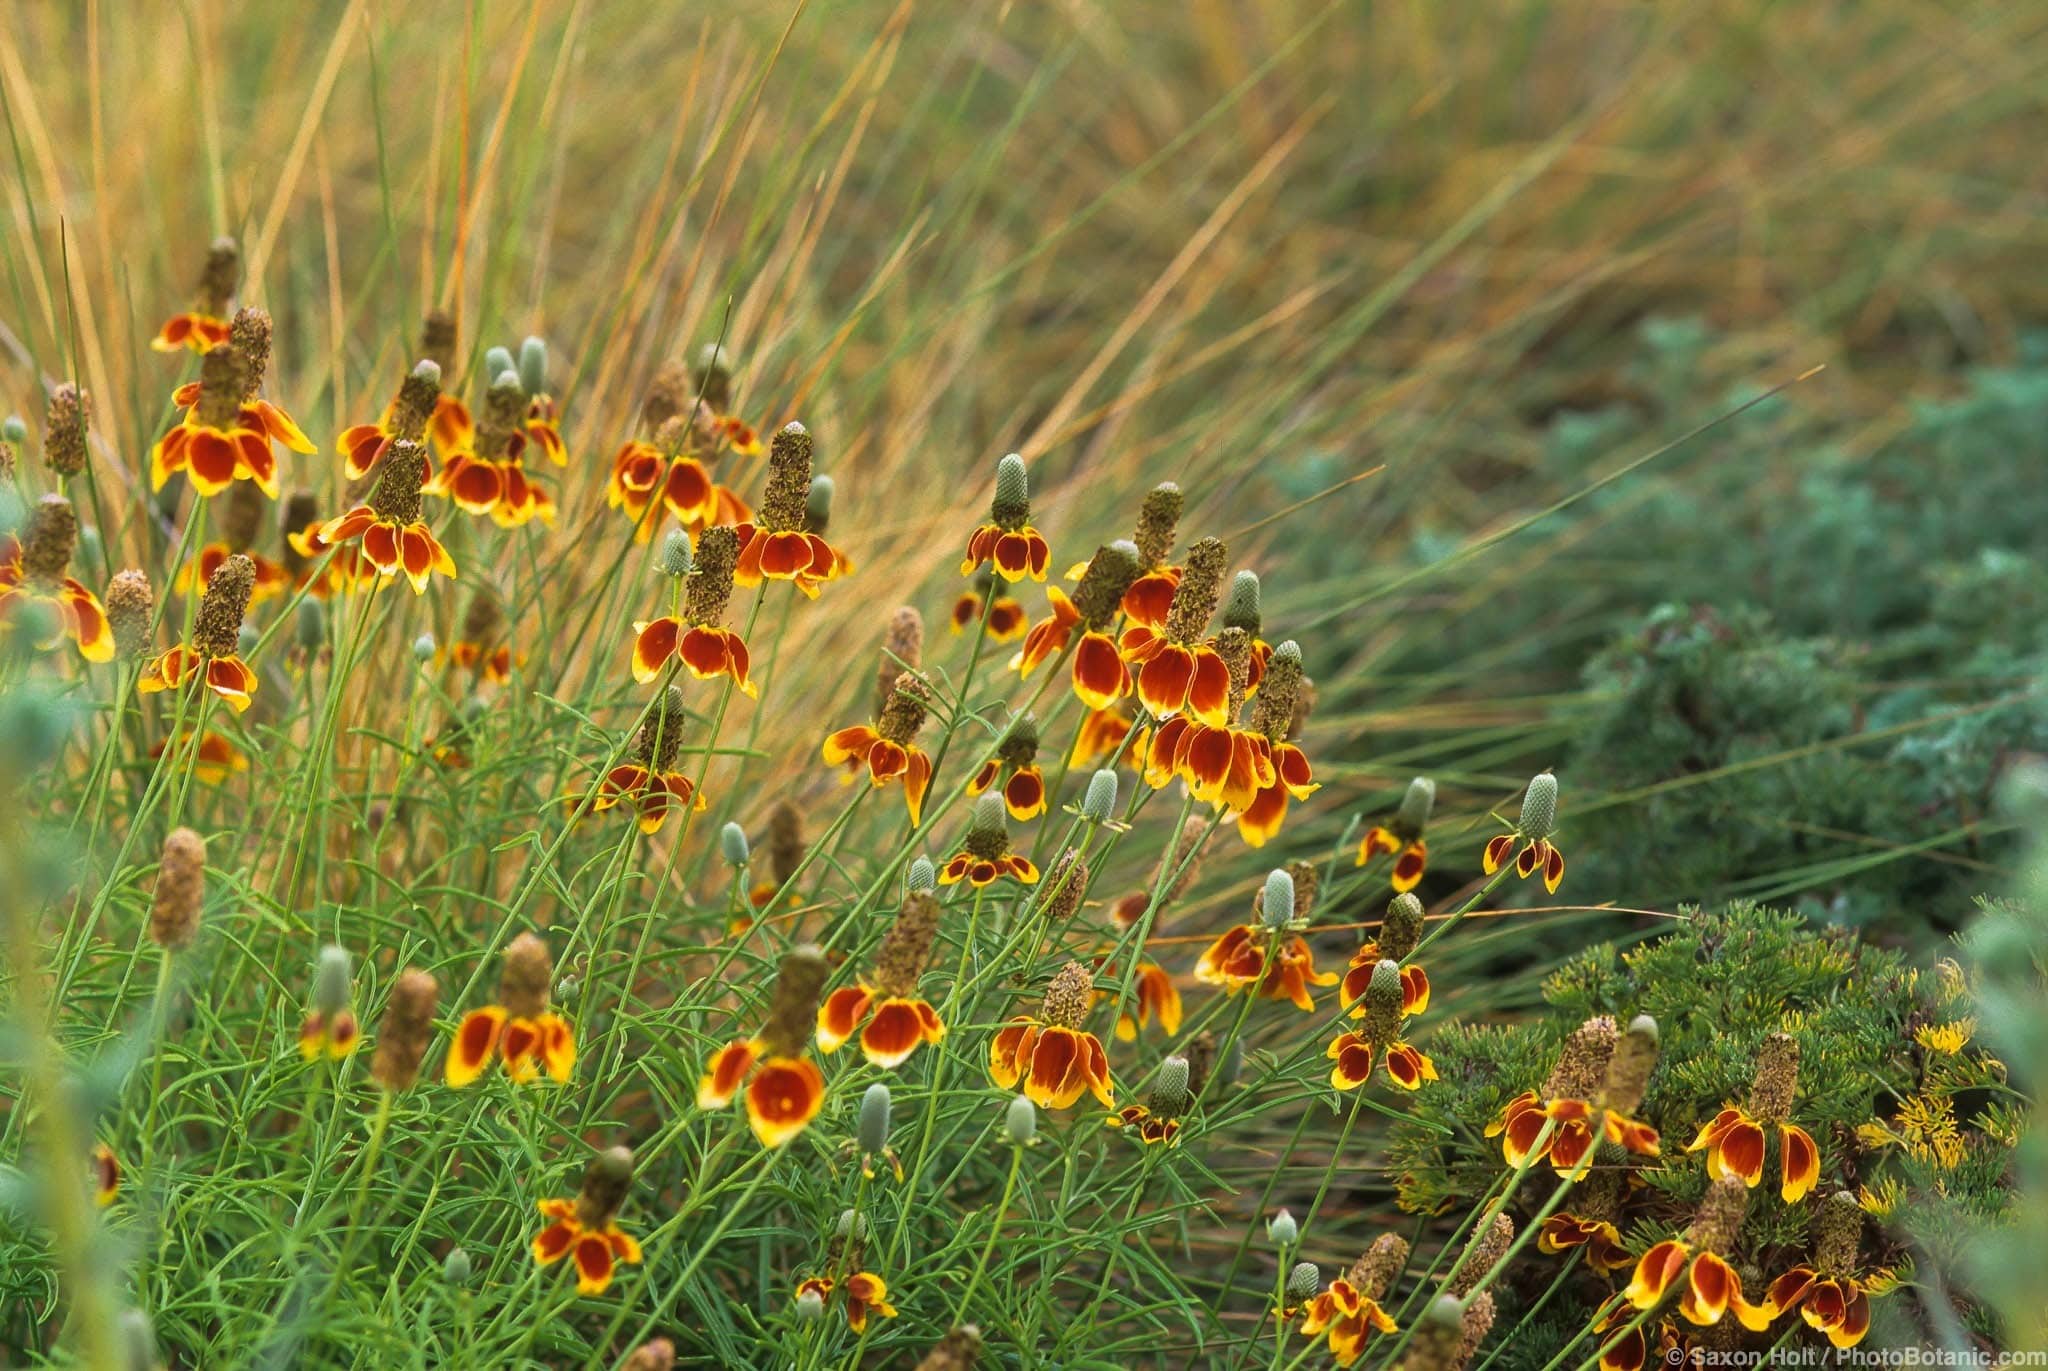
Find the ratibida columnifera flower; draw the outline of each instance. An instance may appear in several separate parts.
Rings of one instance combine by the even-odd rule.
[[[154,890],[148,931],[152,941],[170,953],[188,948],[197,936],[205,896],[207,848],[203,837],[191,828],[178,828],[168,835],[163,847]]]

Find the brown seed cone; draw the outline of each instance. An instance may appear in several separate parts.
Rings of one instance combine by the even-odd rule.
[[[242,262],[238,243],[233,237],[224,235],[215,239],[210,245],[196,286],[195,299],[200,311],[217,318],[225,316],[242,277]]]
[[[928,697],[928,688],[922,678],[910,672],[903,672],[897,677],[894,689],[877,722],[876,731],[883,738],[901,745],[907,745],[912,742],[925,722],[927,711],[925,702]]]
[[[402,382],[392,409],[390,424],[391,436],[416,442],[424,441],[428,424],[436,408],[441,391],[440,374],[423,374],[417,368],[409,373]]]
[[[1860,1261],[1860,1244],[1864,1223],[1864,1213],[1854,1196],[1846,1191],[1837,1191],[1821,1202],[1815,1225],[1815,1267],[1822,1276],[1839,1280],[1855,1275]]]
[[[1733,1247],[1745,1216],[1749,1200],[1748,1191],[1740,1177],[1726,1176],[1710,1184],[1703,1196],[1687,1233],[1687,1240],[1697,1247],[1725,1256]]]
[[[17,471],[18,453],[15,444],[0,437],[0,480],[14,480]]]
[[[1303,669],[1298,649],[1287,651],[1291,644],[1284,644],[1270,656],[1252,711],[1250,727],[1274,742],[1287,741],[1298,734],[1297,717],[1304,724],[1307,716],[1300,708],[1304,682]]]
[[[1797,1090],[1801,1052],[1798,1040],[1787,1033],[1773,1033],[1766,1038],[1760,1050],[1750,1096],[1750,1112],[1767,1127],[1781,1123],[1790,1117]]]
[[[89,459],[88,435],[91,416],[91,402],[89,393],[69,382],[56,385],[48,396],[45,414],[45,459],[50,468],[64,478],[76,475],[85,468]]]
[[[620,1371],[673,1371],[676,1355],[673,1343],[665,1338],[656,1338],[640,1346],[621,1364]]]
[[[421,490],[428,478],[429,466],[425,448],[417,441],[399,439],[392,442],[383,463],[383,469],[367,501],[379,519],[405,527],[419,521],[422,507]]]
[[[771,1056],[795,1056],[805,1051],[815,1029],[818,1006],[829,966],[822,951],[814,945],[805,944],[790,951],[781,960],[766,1021],[759,1035],[766,1051]]]
[[[460,640],[487,649],[496,644],[503,630],[503,614],[495,594],[489,587],[479,587],[472,594],[466,607],[460,630]]]
[[[1394,897],[1383,919],[1377,940],[1380,955],[1399,961],[1405,960],[1415,949],[1420,940],[1425,924],[1425,912],[1421,901],[1410,892],[1405,892]]]
[[[641,422],[650,434],[659,433],[670,420],[686,416],[692,405],[694,392],[688,366],[680,360],[672,359],[663,363],[656,371],[643,398]]]
[[[504,460],[510,456],[514,437],[523,428],[527,399],[516,379],[500,382],[494,377],[487,390],[476,425],[475,446],[477,455],[494,460]]]
[[[233,657],[238,654],[241,631],[256,580],[254,563],[247,555],[236,553],[228,557],[208,578],[195,619],[192,642],[201,654],[209,658]]]
[[[761,526],[771,532],[796,531],[803,527],[813,467],[814,438],[801,423],[792,420],[772,437],[768,462],[769,473],[760,512]]]
[[[618,1144],[599,1152],[587,1165],[575,1203],[576,1216],[586,1229],[601,1230],[614,1220],[630,1190],[634,1174],[635,1158],[630,1148]]]
[[[195,830],[180,827],[169,834],[163,846],[153,897],[149,934],[153,942],[169,951],[187,948],[196,937],[204,898],[206,853],[204,840]]]
[[[1128,544],[1113,543],[1099,547],[1076,584],[1073,594],[1073,604],[1087,627],[1092,630],[1104,630],[1111,624],[1120,610],[1123,597],[1140,573],[1140,567]]]
[[[1619,1034],[1612,1018],[1600,1016],[1585,1021],[1567,1040],[1551,1073],[1540,1091],[1543,1100],[1562,1099],[1591,1100],[1602,1085]]]
[[[1229,678],[1229,702],[1227,707],[1229,718],[1235,720],[1239,717],[1248,686],[1248,674],[1252,651],[1252,636],[1242,627],[1226,627],[1215,638],[1214,645],[1219,656],[1223,661]]]
[[[202,357],[199,394],[195,407],[195,417],[199,423],[221,430],[231,428],[237,419],[243,393],[242,364],[231,344],[221,343],[212,348]]]
[[[688,719],[682,691],[673,685],[666,688],[658,707],[650,711],[637,730],[632,745],[632,754],[637,762],[657,773],[672,771]]]
[[[1404,991],[1399,965],[1390,959],[1383,958],[1376,963],[1363,997],[1364,1014],[1359,1021],[1358,1033],[1377,1049],[1385,1049],[1399,1040],[1403,1021]]]
[[[1320,883],[1319,869],[1313,861],[1297,860],[1287,864],[1287,869],[1293,881],[1295,893],[1294,916],[1295,921],[1306,921],[1312,912]]]
[[[262,387],[270,360],[273,328],[271,318],[265,309],[246,305],[237,311],[230,322],[229,345],[234,350],[240,387],[237,397],[238,404],[245,404],[254,399]]]
[[[1462,1263],[1448,1289],[1463,1300],[1499,1262],[1515,1239],[1514,1221],[1504,1213],[1496,1215],[1491,1223],[1474,1234],[1468,1242]]]
[[[1369,1248],[1350,1268],[1347,1278],[1359,1292],[1377,1301],[1386,1297],[1394,1282],[1406,1268],[1410,1252],[1410,1244],[1397,1234],[1387,1233],[1377,1238]]]
[[[423,357],[436,363],[445,377],[453,374],[458,338],[458,325],[454,315],[435,308],[427,313],[422,324],[420,352]]]
[[[1599,1144],[1594,1165],[1587,1177],[1574,1188],[1574,1210],[1580,1218],[1595,1222],[1616,1220],[1621,1197],[1621,1183],[1625,1172],[1627,1152],[1616,1144],[1604,1142]]]
[[[27,528],[21,540],[21,560],[23,577],[32,584],[51,587],[65,578],[78,541],[79,525],[74,507],[64,496],[52,493],[41,497],[33,511]]]
[[[292,544],[291,535],[303,532],[320,520],[320,498],[311,492],[296,489],[287,496],[280,513],[280,526],[283,548],[282,557],[285,568],[296,579],[311,565],[311,560],[300,553]]]
[[[1057,923],[1072,919],[1082,906],[1090,876],[1089,865],[1077,848],[1067,847],[1055,858],[1041,883],[1040,907],[1049,921]]]
[[[999,743],[996,757],[1004,765],[1014,769],[1032,765],[1036,760],[1040,744],[1040,735],[1034,718],[1028,715],[1017,718],[1011,725]]]
[[[886,707],[898,677],[906,670],[914,671],[920,667],[924,632],[922,616],[913,606],[901,606],[893,612],[885,635],[878,665],[874,714],[878,717]]]
[[[1655,1021],[1646,1016],[1638,1016],[1618,1040],[1606,1073],[1602,1101],[1605,1107],[1632,1118],[1641,1104],[1658,1057],[1658,1034]]]
[[[730,526],[720,525],[705,529],[697,538],[693,568],[686,582],[685,618],[690,624],[715,625],[722,620],[733,590],[733,579],[739,551],[736,531]]]
[[[1194,643],[1202,638],[1219,601],[1229,551],[1223,541],[1212,537],[1200,540],[1189,549],[1179,585],[1172,599],[1165,626],[1165,636],[1175,643]]]
[[[915,1371],[973,1371],[982,1349],[982,1340],[978,1327],[974,1325],[962,1325],[949,1330],[916,1366]]]
[[[431,1041],[439,987],[435,977],[420,969],[407,969],[396,980],[387,1005],[370,1071],[372,1079],[386,1091],[397,1093],[409,1088],[416,1082],[424,1055]]]
[[[1188,1091],[1191,1097],[1199,1098],[1214,1067],[1216,1052],[1216,1041],[1213,1032],[1205,1031],[1196,1035],[1185,1044],[1182,1052],[1189,1065]]]
[[[907,997],[915,994],[921,977],[927,966],[940,916],[940,905],[935,895],[927,890],[907,895],[878,950],[873,965],[874,988],[886,995]]]
[[[1155,569],[1165,563],[1174,543],[1184,500],[1182,490],[1173,482],[1164,482],[1148,493],[1141,507],[1134,536],[1134,540],[1143,570]]]
[[[804,835],[802,812],[785,799],[777,803],[770,813],[765,845],[771,874],[778,888],[785,883],[796,873],[807,851]]]
[[[231,552],[245,552],[253,547],[260,533],[269,501],[253,480],[234,481],[221,496],[218,508],[220,513],[222,538]]]
[[[520,934],[508,944],[502,955],[497,1001],[512,1018],[533,1018],[547,1010],[553,979],[553,966],[551,954],[545,942],[531,932]]]
[[[1079,1029],[1084,1025],[1093,1001],[1093,976],[1084,963],[1069,960],[1053,978],[1044,995],[1040,1017],[1045,1025]]]
[[[1480,1293],[1466,1304],[1462,1318],[1460,1343],[1452,1362],[1453,1368],[1461,1368],[1469,1364],[1480,1346],[1491,1331],[1496,1318],[1496,1305],[1490,1288]],[[1726,1324],[1734,1321],[1723,1319]]]
[[[142,655],[151,644],[154,612],[154,592],[146,573],[138,569],[129,568],[115,574],[108,584],[104,605],[118,654],[132,658]]]

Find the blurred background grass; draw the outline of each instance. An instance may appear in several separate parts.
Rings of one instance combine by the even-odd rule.
[[[1498,3],[728,4],[713,14],[626,4],[53,5],[1,3],[0,406],[38,420],[46,385],[77,374],[99,399],[101,496],[132,512],[175,369],[145,346],[159,318],[184,303],[209,238],[236,233],[279,330],[273,389],[318,438],[375,415],[408,361],[426,307],[458,312],[466,358],[534,331],[553,343],[573,460],[557,494],[571,535],[597,510],[606,466],[658,364],[718,335],[742,361],[740,412],[762,428],[801,415],[838,485],[833,529],[860,565],[846,605],[793,622],[783,708],[762,715],[749,827],[777,794],[809,788],[819,719],[859,716],[881,627],[899,599],[937,615],[954,593],[949,554],[976,520],[997,454],[1025,452],[1058,565],[1123,532],[1142,489],[1171,477],[1189,490],[1188,537],[1217,532],[1266,580],[1268,637],[1299,637],[1322,695],[1308,740],[1327,788],[1262,859],[1325,852],[1344,816],[1385,808],[1418,770],[1443,783],[1430,896],[1449,897],[1471,873],[1485,815],[1539,765],[1561,767],[1575,906],[1462,940],[1438,978],[1453,1016],[1525,1009],[1562,948],[1650,931],[1654,912],[1729,893],[1805,903],[1909,941],[1938,936],[2007,875],[1985,798],[2010,759],[2048,743],[2031,688],[2041,661],[2041,521],[2029,516],[2048,413],[2048,374],[2027,335],[2042,320],[2048,12],[2031,5],[1730,0],[1675,5]],[[513,628],[565,698],[631,709],[614,640],[553,661],[551,624]],[[558,531],[548,570],[574,604],[610,563]],[[162,524],[109,515],[110,564],[163,558]],[[1212,881],[1166,936],[1204,941],[1242,884]],[[1825,363],[1826,370],[1696,439],[1659,451],[1747,398]],[[1363,1179],[1319,1233],[1338,1261],[1345,1218],[1382,1200]],[[338,496],[338,463],[302,458],[286,482]],[[445,641],[462,601],[441,591],[428,608]]]

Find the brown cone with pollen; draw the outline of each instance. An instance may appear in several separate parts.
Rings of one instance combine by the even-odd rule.
[[[878,666],[874,712],[878,716],[886,707],[900,675],[907,671],[916,671],[920,666],[924,632],[922,616],[913,606],[902,606],[893,611],[884,639]]]
[[[642,765],[655,772],[666,772],[672,769],[680,747],[687,718],[687,711],[681,691],[673,685],[665,689],[658,708],[652,710],[636,731],[632,746],[633,757]]]
[[[1710,1183],[1702,1198],[1686,1235],[1687,1241],[1698,1248],[1725,1256],[1733,1247],[1746,1214],[1749,1201],[1748,1190],[1739,1177],[1727,1176]]]
[[[1068,961],[1055,976],[1045,992],[1040,1017],[1045,1024],[1079,1030],[1085,1023],[1093,998],[1093,977],[1087,967],[1079,961]]]
[[[769,473],[760,512],[761,526],[771,532],[800,531],[803,527],[813,468],[813,437],[801,423],[792,420],[772,437],[768,462]]]
[[[737,534],[731,526],[720,525],[705,529],[697,538],[693,567],[686,583],[685,619],[692,624],[718,624],[723,618],[732,593],[734,572],[739,552]]]
[[[246,306],[237,311],[230,322],[229,345],[235,355],[236,369],[240,384],[238,404],[245,404],[255,399],[262,386],[270,361],[273,326],[268,312],[258,307]]]
[[[673,1343],[667,1338],[657,1338],[639,1346],[621,1365],[620,1371],[673,1371],[676,1355]]]
[[[1798,1040],[1783,1032],[1770,1034],[1765,1040],[1760,1051],[1750,1096],[1750,1111],[1760,1123],[1768,1127],[1781,1123],[1790,1117],[1797,1090],[1801,1052]]]
[[[516,378],[508,377],[494,378],[486,392],[484,402],[476,423],[475,446],[477,455],[495,460],[508,457],[514,438],[523,427],[527,399]]]
[[[602,1230],[616,1217],[630,1191],[635,1169],[634,1155],[630,1148],[620,1145],[603,1150],[587,1165],[575,1202],[576,1219],[588,1230]]]
[[[641,422],[650,433],[659,433],[670,420],[685,416],[692,404],[694,392],[688,366],[680,360],[672,359],[663,363],[656,371],[643,398],[641,413]]]
[[[424,447],[416,441],[397,439],[392,443],[383,465],[383,469],[369,498],[368,504],[379,520],[405,527],[419,521],[422,506],[421,491],[428,477],[429,465]]]
[[[204,313],[217,318],[225,315],[242,277],[242,260],[238,244],[234,237],[223,235],[210,244],[195,290],[195,300]]]
[[[1053,922],[1064,922],[1071,919],[1081,908],[1090,876],[1089,864],[1077,849],[1068,846],[1055,860],[1041,883],[1040,907],[1047,919]]]
[[[393,438],[419,442],[424,440],[428,424],[435,410],[441,390],[439,370],[429,372],[416,366],[402,381],[390,419],[390,427]]]
[[[1180,582],[1173,597],[1165,625],[1165,636],[1172,642],[1191,643],[1202,638],[1220,599],[1228,552],[1222,540],[1211,537],[1200,540],[1189,549]]]
[[[767,837],[765,844],[770,872],[778,888],[787,883],[801,865],[806,853],[802,812],[786,800],[779,801],[770,812]]]
[[[927,715],[926,701],[929,697],[929,688],[920,676],[905,671],[897,677],[893,691],[876,724],[876,733],[884,739],[902,745],[911,743],[923,726]]]
[[[1296,737],[1306,720],[1303,689],[1305,681],[1299,652],[1276,651],[1269,659],[1253,706],[1250,727],[1275,742],[1286,741]]]
[[[1347,1278],[1360,1293],[1378,1301],[1385,1298],[1395,1281],[1406,1268],[1411,1246],[1397,1234],[1388,1233],[1380,1236],[1348,1271]]]
[[[235,481],[220,497],[218,505],[222,538],[230,552],[244,552],[253,547],[260,533],[269,501],[254,481]]]
[[[1468,1296],[1501,1260],[1515,1239],[1515,1224],[1506,1214],[1497,1214],[1492,1221],[1469,1240],[1456,1275],[1448,1284],[1450,1291],[1462,1299]]]
[[[1125,594],[1138,577],[1141,569],[1127,544],[1113,543],[1098,548],[1086,567],[1073,593],[1073,603],[1084,624],[1095,630],[1105,630],[1116,617]]]
[[[447,311],[434,308],[425,315],[422,325],[420,351],[423,357],[436,363],[444,375],[452,374],[458,341],[458,326],[455,317]]]
[[[876,990],[887,996],[913,997],[927,965],[940,917],[940,903],[930,891],[919,891],[907,896],[884,938],[873,962],[873,979]]]
[[[1542,1099],[1592,1099],[1603,1083],[1619,1035],[1612,1017],[1600,1016],[1588,1020],[1568,1038],[1551,1073],[1540,1092]]]
[[[115,574],[109,583],[105,599],[105,608],[118,655],[130,658],[142,656],[151,644],[154,613],[154,592],[148,577],[142,570],[129,568]]]
[[[508,944],[502,956],[497,1002],[514,1018],[534,1018],[547,1010],[553,980],[552,957],[545,943],[533,933],[522,933]]]
[[[240,362],[231,344],[221,343],[209,349],[201,360],[200,388],[195,408],[198,422],[209,427],[226,430],[235,424],[240,408],[243,382]]]
[[[1183,491],[1173,482],[1164,482],[1150,491],[1141,506],[1134,538],[1142,567],[1148,570],[1158,567],[1166,561],[1176,537],[1178,523],[1184,504]]]
[[[55,585],[66,577],[78,538],[78,520],[70,501],[61,495],[47,494],[38,501],[21,541],[21,560],[23,576],[30,583],[45,586]]]
[[[200,653],[211,658],[233,657],[238,654],[240,634],[256,581],[254,562],[243,553],[230,555],[208,578],[195,621],[192,642]]]
[[[1425,911],[1420,899],[1407,891],[1394,897],[1384,917],[1377,941],[1380,955],[1403,962],[1418,946],[1425,924]]]
[[[53,387],[47,400],[45,414],[45,456],[48,466],[61,477],[71,477],[83,471],[89,459],[88,435],[91,416],[91,402],[89,393],[69,382]]]
[[[822,989],[830,968],[822,951],[814,945],[804,945],[789,952],[782,957],[767,1017],[759,1035],[766,1055],[794,1058],[804,1051],[814,1032]]]
[[[1842,1281],[1854,1276],[1860,1263],[1860,1244],[1865,1221],[1864,1213],[1855,1196],[1846,1191],[1837,1191],[1822,1202],[1815,1224],[1815,1267],[1823,1277]]]
[[[433,975],[418,969],[408,969],[396,980],[389,999],[370,1070],[371,1078],[383,1089],[394,1094],[408,1089],[416,1082],[427,1047],[432,1039],[439,987]]]
[[[205,892],[206,847],[203,838],[191,828],[178,828],[167,836],[162,852],[153,898],[149,932],[152,941],[167,950],[179,950],[189,946],[196,936]]]

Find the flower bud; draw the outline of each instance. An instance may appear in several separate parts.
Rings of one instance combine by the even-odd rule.
[[[472,1278],[473,1271],[471,1259],[464,1248],[458,1246],[451,1249],[443,1260],[443,1280],[451,1286],[460,1287],[466,1286]]]
[[[829,531],[832,503],[836,487],[830,476],[818,474],[812,477],[806,496],[804,526],[807,531],[822,535]]]
[[[312,999],[315,1009],[324,1016],[331,1016],[347,1009],[350,1001],[352,974],[350,954],[338,945],[327,945],[321,949],[316,964]]]
[[[884,1083],[877,1082],[868,1087],[861,1099],[858,1118],[857,1137],[859,1149],[866,1154],[881,1154],[887,1146],[890,1129],[891,1099],[889,1087]]]
[[[1436,795],[1436,785],[1432,779],[1418,776],[1411,780],[1400,804],[1396,819],[1396,830],[1404,836],[1420,836],[1425,830],[1431,815]]]
[[[516,363],[510,350],[501,346],[494,346],[486,351],[482,374],[492,379],[493,384],[504,384],[508,374],[512,385],[519,385]]]
[[[1098,825],[1109,821],[1117,809],[1119,782],[1114,769],[1098,769],[1090,778],[1081,804],[1081,814],[1085,822]]]
[[[441,366],[431,359],[422,359],[417,362],[412,370],[411,375],[438,388],[441,383],[442,371]]]
[[[327,636],[325,607],[322,601],[309,596],[299,601],[295,616],[295,641],[301,650],[310,655],[320,650],[325,644]]]
[[[920,855],[911,862],[906,870],[904,887],[906,895],[933,891],[937,884],[936,868],[928,857]]]
[[[721,854],[727,864],[736,868],[742,868],[748,866],[750,854],[749,843],[744,829],[737,822],[727,822],[721,830],[720,837]]]
[[[1226,628],[1240,628],[1255,638],[1262,627],[1261,610],[1261,584],[1256,572],[1243,570],[1236,573],[1229,588],[1223,613],[1223,623]]]
[[[158,1371],[162,1365],[151,1319],[147,1313],[140,1309],[131,1308],[123,1311],[118,1320],[118,1331],[121,1349],[123,1371]]]
[[[1023,1146],[1031,1143],[1035,1140],[1037,1121],[1037,1110],[1029,1098],[1020,1094],[1012,1099],[1006,1108],[1004,1123],[1007,1138],[1014,1145]]]
[[[4,421],[0,421],[0,441],[16,444],[24,442],[27,435],[27,427],[19,415],[9,414]]]
[[[1533,842],[1547,839],[1555,829],[1558,792],[1558,784],[1554,775],[1546,770],[1530,780],[1525,791],[1518,826],[1523,837]]]
[[[1320,1270],[1316,1263],[1304,1261],[1295,1264],[1290,1270],[1286,1284],[1286,1292],[1289,1299],[1299,1302],[1313,1297],[1320,1291],[1322,1282]]]
[[[816,1322],[822,1315],[824,1311],[823,1299],[816,1289],[805,1289],[799,1293],[795,1301],[795,1312],[800,1321],[807,1324]]]
[[[1284,927],[1294,918],[1295,884],[1292,876],[1285,869],[1275,869],[1268,874],[1261,896],[1262,919],[1266,927],[1273,929]]]
[[[1154,1113],[1169,1117],[1178,1116],[1193,1106],[1194,1098],[1189,1086],[1191,1072],[1188,1058],[1173,1054],[1162,1060],[1148,1095],[1148,1101]]]
[[[1026,466],[1020,454],[1012,453],[1001,458],[996,471],[995,493],[991,505],[991,513],[994,523],[1008,527],[1021,524],[1028,519],[1030,511],[1029,481]]]
[[[866,1217],[858,1211],[850,1207],[841,1211],[835,1223],[834,1236],[841,1239],[851,1237],[865,1239],[868,1234],[869,1226]]]
[[[432,663],[437,650],[437,645],[431,632],[424,632],[416,637],[412,645],[412,651],[416,661],[422,664]]]
[[[693,568],[694,554],[689,535],[683,529],[673,529],[665,535],[659,554],[659,566],[663,575],[678,579],[689,576]]]
[[[528,336],[522,343],[518,359],[519,380],[523,390],[530,396],[543,394],[547,392],[548,352],[545,342],[537,336]]]
[[[1289,1210],[1282,1208],[1269,1218],[1267,1225],[1267,1237],[1276,1247],[1285,1248],[1293,1246],[1298,1240],[1299,1235],[1297,1223]]]
[[[1411,892],[1403,892],[1392,899],[1384,917],[1377,942],[1382,956],[1397,961],[1405,960],[1418,946],[1425,922],[1425,912],[1421,900]]]

